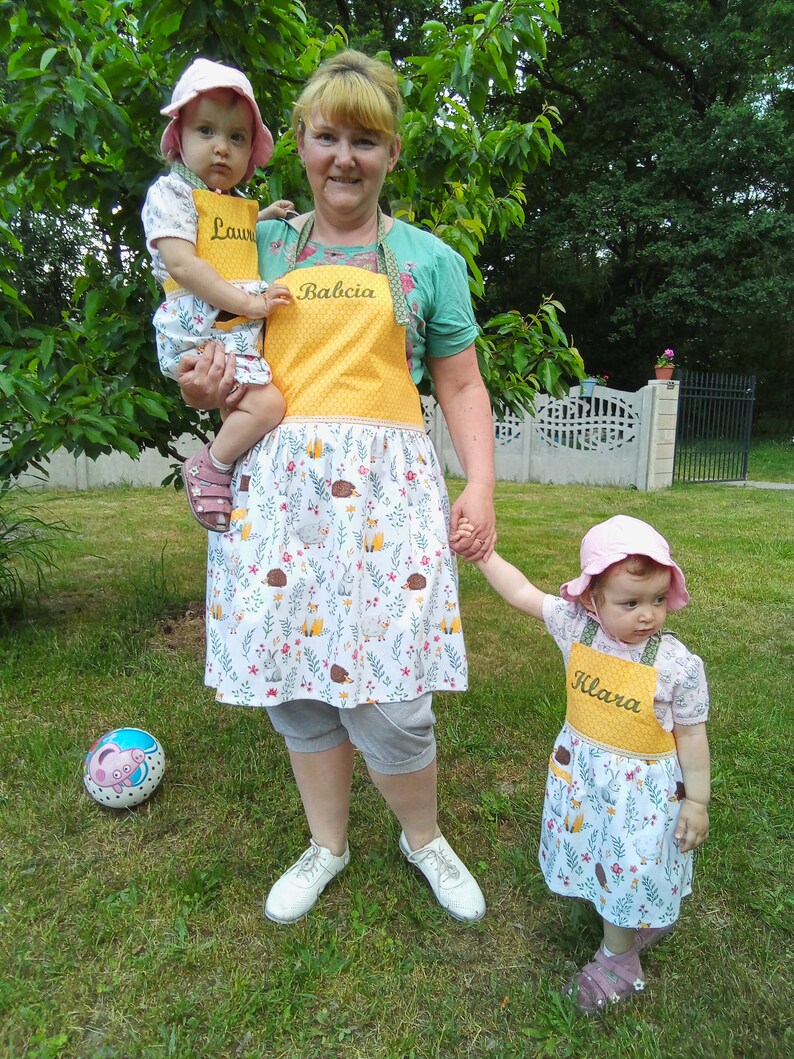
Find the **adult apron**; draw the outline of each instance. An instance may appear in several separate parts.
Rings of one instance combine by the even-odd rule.
[[[433,690],[466,690],[467,668],[460,621],[455,560],[448,543],[449,505],[441,469],[424,427],[420,398],[407,368],[404,321],[407,315],[398,275],[333,264],[293,269],[279,280],[294,293],[293,305],[275,312],[266,327],[265,353],[275,381],[287,399],[287,413],[281,425],[252,450],[235,478],[238,494],[229,532],[210,544],[207,681],[222,701],[252,706],[272,705],[308,697],[343,709],[364,702],[404,701]]]
[[[591,646],[598,628],[593,620],[587,622],[580,642],[572,644],[566,674],[567,697],[566,720],[549,761],[540,846],[540,864],[548,885],[556,893],[589,899],[606,920],[620,926],[664,926],[677,920],[681,898],[691,891],[692,854],[681,854],[674,840],[674,830],[684,789],[673,735],[661,726],[653,708],[658,673],[653,665],[661,639],[658,633],[649,639],[639,663],[602,653]]]

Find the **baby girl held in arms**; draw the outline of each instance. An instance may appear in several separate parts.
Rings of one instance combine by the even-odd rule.
[[[187,501],[196,520],[209,531],[225,533],[230,525],[232,470],[235,462],[281,421],[287,405],[263,356],[263,321],[292,302],[292,293],[281,284],[269,285],[258,277],[256,220],[295,215],[290,200],[279,200],[260,211],[256,201],[243,196],[236,186],[251,179],[256,166],[267,164],[273,153],[273,139],[263,121],[248,78],[239,70],[199,57],[183,72],[163,113],[171,119],[161,138],[161,149],[171,168],[150,187],[141,213],[153,270],[167,295],[153,316],[161,371],[175,380],[183,357],[197,362],[200,349],[210,339],[223,343],[227,357],[235,357],[235,380],[242,392],[233,409],[221,406],[222,425],[215,439],[183,464]]]

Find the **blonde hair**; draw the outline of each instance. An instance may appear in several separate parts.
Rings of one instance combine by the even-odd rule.
[[[403,102],[396,74],[392,66],[349,48],[334,56],[321,65],[310,79],[294,106],[292,122],[295,135],[302,128],[311,127],[310,114],[315,110],[320,111],[327,120],[355,126],[395,136],[402,116]]]

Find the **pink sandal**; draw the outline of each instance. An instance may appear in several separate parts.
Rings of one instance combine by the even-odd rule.
[[[195,455],[184,461],[182,472],[186,494],[193,515],[203,527],[212,532],[224,533],[228,530],[232,508],[231,486],[232,472],[222,472],[215,468],[209,455],[209,442]]]
[[[564,991],[566,995],[571,996],[577,1009],[586,1014],[594,1014],[604,1009],[608,1003],[617,1003],[644,989],[645,982],[637,948],[633,948],[626,953],[607,957],[600,946],[592,962],[588,963],[574,977]]]

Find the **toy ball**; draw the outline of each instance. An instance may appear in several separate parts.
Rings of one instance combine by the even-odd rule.
[[[126,808],[133,807],[147,800],[158,786],[164,774],[165,758],[163,750],[157,739],[148,732],[134,728],[120,728],[104,734],[93,744],[86,755],[83,766],[83,781],[88,794],[100,804],[113,808]]]

